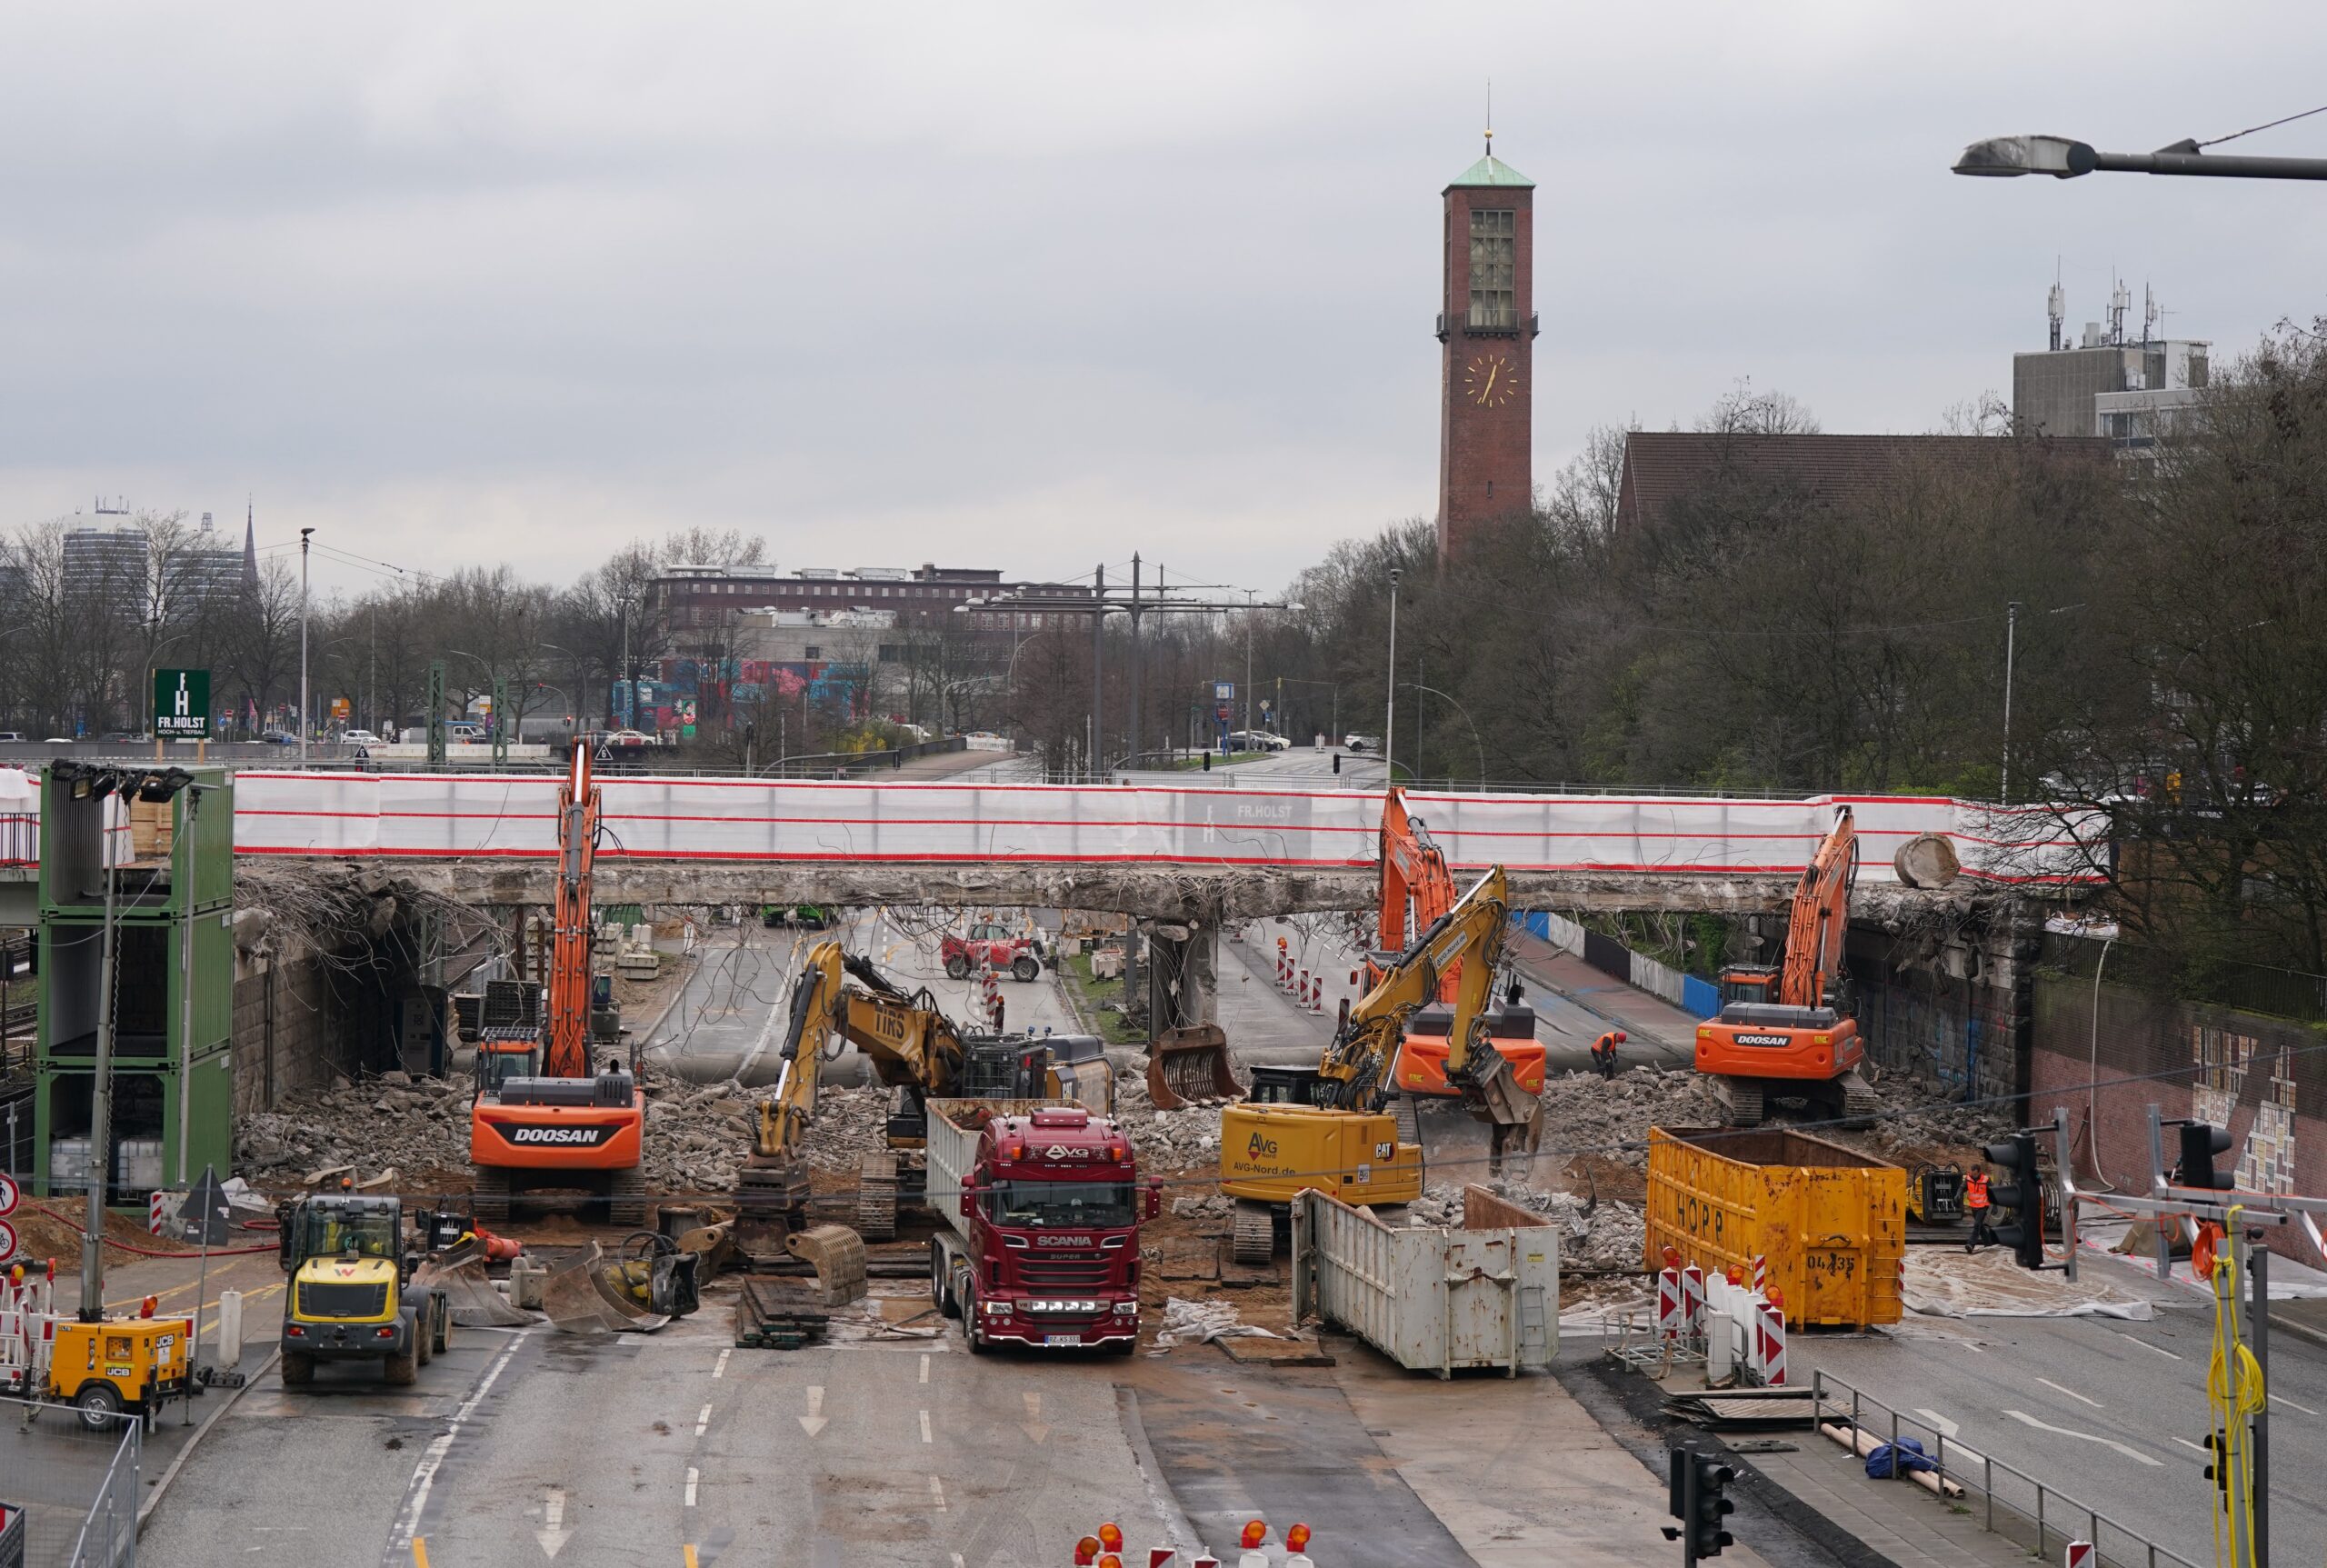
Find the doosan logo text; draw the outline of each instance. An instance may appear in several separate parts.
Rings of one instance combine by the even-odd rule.
[[[610,1135],[614,1129],[599,1126],[549,1127],[522,1126],[508,1130],[505,1135],[512,1144],[595,1146]]]
[[[1738,1044],[1750,1047],[1781,1047],[1790,1044],[1790,1036],[1780,1034],[1746,1034],[1741,1033],[1734,1037]]]

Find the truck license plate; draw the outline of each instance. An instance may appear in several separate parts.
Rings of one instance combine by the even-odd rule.
[[[1051,1347],[1072,1347],[1080,1343],[1079,1336],[1073,1334],[1050,1334],[1045,1336],[1045,1345]]]

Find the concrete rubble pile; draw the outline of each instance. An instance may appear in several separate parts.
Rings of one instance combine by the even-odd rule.
[[[1180,1111],[1158,1111],[1148,1094],[1143,1073],[1133,1071],[1118,1072],[1115,1080],[1116,1112],[1144,1169],[1157,1173],[1209,1167],[1216,1164],[1220,1132],[1220,1113],[1217,1107],[1191,1106]]]
[[[275,1111],[244,1115],[237,1132],[235,1158],[240,1170],[264,1185],[283,1185],[286,1175],[297,1181],[332,1167],[351,1166],[366,1177],[393,1167],[403,1173],[465,1170],[469,1164],[469,1083],[414,1077],[391,1071],[358,1085],[288,1094]]]
[[[1503,1199],[1545,1217],[1560,1233],[1561,1258],[1563,1266],[1634,1268],[1640,1267],[1645,1248],[1645,1216],[1636,1205],[1604,1198],[1594,1201],[1587,1194],[1546,1191],[1511,1182],[1483,1183]],[[1426,1188],[1421,1200],[1406,1208],[1403,1221],[1390,1215],[1392,1223],[1411,1225],[1461,1225],[1464,1210],[1461,1186],[1433,1183]]]
[[[1664,1071],[1654,1066],[1636,1066],[1605,1081],[1592,1074],[1573,1073],[1548,1078],[1542,1097],[1541,1156],[1547,1159],[1576,1154],[1598,1154],[1644,1166],[1646,1141],[1652,1126],[1705,1127],[1723,1124],[1723,1106],[1695,1071]]]

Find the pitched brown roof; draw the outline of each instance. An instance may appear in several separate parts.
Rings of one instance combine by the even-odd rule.
[[[1914,466],[1971,471],[1990,464],[2010,443],[2007,437],[1968,435],[1763,434],[1680,432],[1631,432],[1627,436],[1616,515],[1618,528],[1630,528],[1660,515],[1675,499],[1721,483],[1781,483],[1800,488],[1815,500],[1841,503],[1869,494]],[[2089,460],[2112,449],[2106,439],[2095,437],[2048,440],[2045,449]]]

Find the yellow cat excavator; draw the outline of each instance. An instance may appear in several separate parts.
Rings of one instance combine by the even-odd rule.
[[[965,1036],[944,1014],[926,988],[906,993],[869,961],[828,939],[811,949],[793,990],[776,1084],[758,1108],[754,1151],[744,1164],[738,1196],[746,1228],[761,1234],[803,1228],[809,1199],[809,1169],[802,1154],[803,1137],[814,1114],[823,1065],[847,1042],[860,1048],[881,1084],[896,1092],[885,1128],[887,1151],[864,1157],[851,1225],[867,1241],[894,1240],[899,1201],[919,1202],[922,1168],[912,1156],[926,1145],[927,1100],[964,1095],[1074,1099],[1097,1114],[1112,1111],[1112,1081],[1099,1040],[1085,1036]]]
[[[1223,1110],[1219,1189],[1236,1202],[1233,1252],[1240,1263],[1265,1263],[1276,1249],[1282,1218],[1300,1190],[1315,1187],[1353,1203],[1403,1203],[1421,1196],[1422,1149],[1401,1138],[1388,1104],[1406,1021],[1418,1009],[1438,999],[1442,975],[1457,972],[1448,1031],[1446,1080],[1490,1126],[1495,1161],[1534,1124],[1535,1099],[1517,1085],[1510,1064],[1486,1039],[1486,1014],[1509,924],[1506,875],[1495,866],[1383,968],[1379,981],[1345,1014],[1316,1069],[1254,1068],[1253,1097]]]

